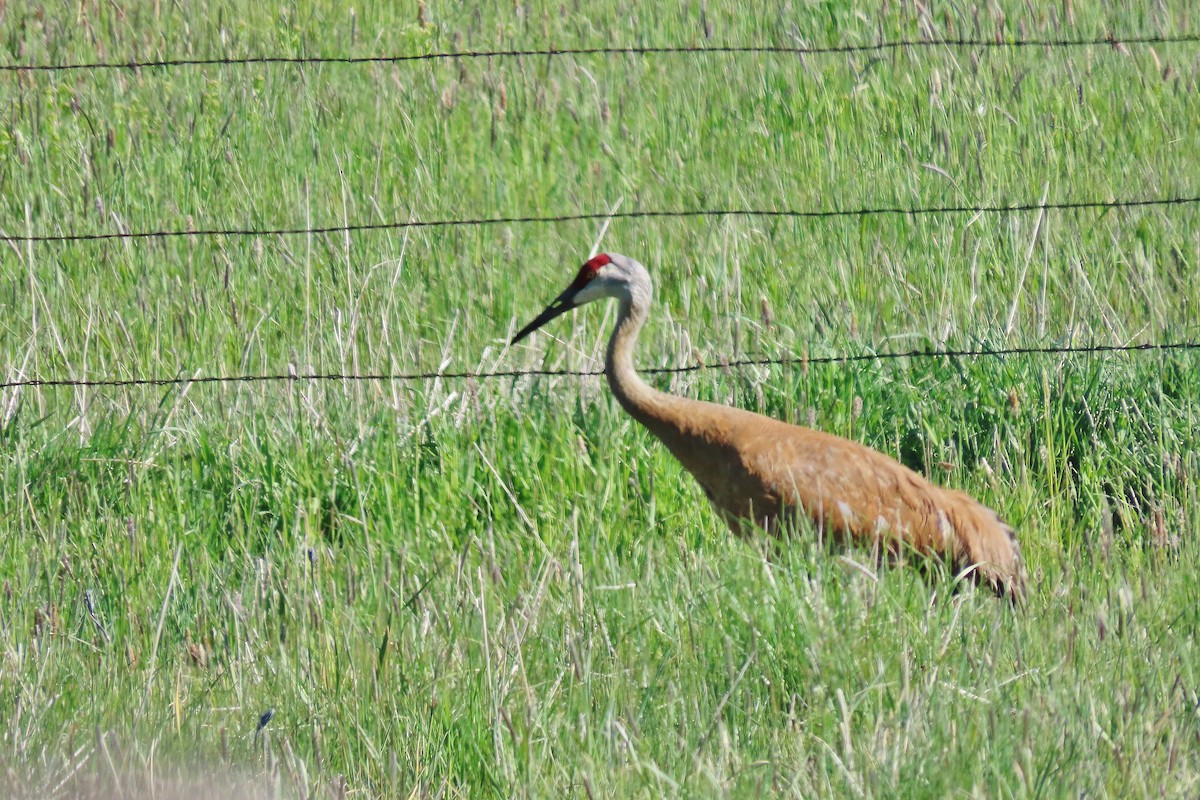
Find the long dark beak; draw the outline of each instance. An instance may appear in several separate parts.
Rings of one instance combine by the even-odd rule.
[[[575,287],[570,287],[561,294],[535,318],[515,335],[510,342],[510,345],[514,345],[545,324],[577,306],[573,299],[576,293]]]

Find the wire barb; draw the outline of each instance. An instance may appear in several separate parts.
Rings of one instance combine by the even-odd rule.
[[[531,369],[483,372],[345,373],[286,373],[196,377],[105,379],[25,379],[0,383],[0,389],[48,387],[157,387],[198,384],[346,381],[369,382],[446,380],[479,380],[532,377],[584,377],[604,375],[602,370]],[[1200,342],[1182,341],[1175,342],[1117,345],[1016,347],[995,349],[969,349],[917,350],[818,357],[794,357],[746,359],[641,370],[647,374],[678,374],[718,369],[727,370],[769,366],[836,364],[904,359],[1004,357],[1012,356],[1102,354],[1200,350]]]

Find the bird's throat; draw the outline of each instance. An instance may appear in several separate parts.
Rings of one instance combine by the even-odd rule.
[[[666,414],[666,407],[671,397],[652,388],[641,379],[634,366],[633,352],[646,315],[644,309],[637,308],[631,303],[626,301],[621,303],[617,322],[608,345],[605,372],[611,390],[618,401],[629,414],[657,435]]]

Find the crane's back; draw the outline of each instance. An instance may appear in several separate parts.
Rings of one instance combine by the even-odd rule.
[[[854,540],[893,551],[912,550],[925,555],[942,555],[957,569],[974,568],[974,575],[1002,593],[1020,592],[1024,581],[1020,553],[1014,533],[996,514],[963,492],[938,487],[890,457],[849,439],[790,424],[738,408],[665,395],[666,400],[656,414],[635,414],[697,480],[735,534],[746,535],[748,522],[778,535],[798,516],[808,517],[820,531],[837,539]]]

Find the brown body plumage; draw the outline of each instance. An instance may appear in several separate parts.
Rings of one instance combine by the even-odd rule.
[[[1016,599],[1023,593],[1024,573],[1016,534],[995,513],[963,492],[939,487],[894,460],[859,443],[739,409],[662,393],[642,382],[633,365],[632,350],[649,308],[653,288],[645,268],[633,259],[614,254],[601,254],[585,263],[571,287],[513,339],[514,343],[568,309],[606,296],[620,300],[620,314],[608,347],[605,373],[613,393],[626,411],[655,435],[699,482],[705,493],[736,535],[746,535],[748,523],[779,535],[795,517],[803,515],[831,537],[944,558],[954,568],[968,573],[1003,595]]]

